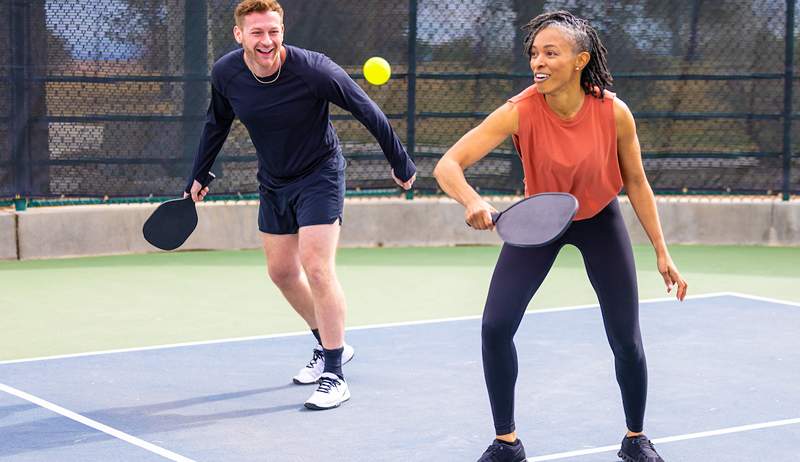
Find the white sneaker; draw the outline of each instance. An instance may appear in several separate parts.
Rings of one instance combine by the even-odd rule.
[[[321,346],[317,345],[314,349],[312,358],[308,364],[299,371],[297,375],[293,377],[293,383],[300,385],[307,385],[317,383],[324,370],[325,363],[323,350]],[[344,344],[344,349],[342,355],[342,365],[347,363],[354,357],[354,348],[348,344]]]
[[[338,407],[344,402],[350,399],[350,394],[348,386],[344,379],[339,378],[336,374],[326,372],[321,375],[319,379],[319,384],[316,390],[304,404],[306,408],[313,410],[325,410]]]

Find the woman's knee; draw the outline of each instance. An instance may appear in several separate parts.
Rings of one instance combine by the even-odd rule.
[[[617,360],[627,363],[638,363],[644,359],[644,351],[641,340],[636,338],[624,340],[612,340],[611,347],[614,355]]]
[[[484,317],[482,324],[481,334],[483,345],[488,346],[503,345],[511,342],[513,335],[513,325],[511,321],[497,318],[488,318]]]

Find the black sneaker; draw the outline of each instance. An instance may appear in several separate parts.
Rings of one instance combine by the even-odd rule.
[[[633,437],[627,437],[623,438],[620,450],[617,455],[625,462],[665,462],[657,453],[652,443],[645,435],[641,434]]]
[[[518,438],[514,444],[509,444],[495,439],[493,443],[492,443],[478,460],[478,462],[524,462],[526,459],[525,451],[521,441]]]

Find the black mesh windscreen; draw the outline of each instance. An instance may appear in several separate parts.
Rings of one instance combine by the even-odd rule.
[[[353,76],[383,110],[420,167],[416,187],[428,191],[438,190],[431,171],[442,154],[486,115],[532,83],[521,27],[540,12],[564,8],[591,21],[605,44],[616,93],[634,112],[648,176],[655,191],[683,193],[708,192],[760,193],[800,192],[800,8],[795,12],[792,99],[785,99],[787,0],[734,0],[715,2],[696,0],[607,2],[512,0],[428,0],[389,2],[377,0],[285,0],[286,43],[326,53]],[[0,4],[0,198],[17,195],[48,197],[176,195],[185,184],[202,128],[209,95],[209,71],[215,59],[238,46],[232,36],[234,0],[32,0]],[[347,185],[352,190],[394,188],[381,150],[366,129],[340,108],[331,111],[348,162]],[[243,126],[237,120],[213,170],[219,177],[212,190],[216,194],[256,193],[256,152]],[[481,190],[519,193],[523,190],[520,163],[509,139],[466,172],[469,182]],[[391,62],[393,78],[384,86],[368,85],[360,74],[363,61],[376,54]],[[409,47],[409,35],[415,33],[414,47]],[[784,150],[784,142],[791,138],[791,150]]]

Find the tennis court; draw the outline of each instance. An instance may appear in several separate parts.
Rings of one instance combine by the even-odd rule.
[[[520,356],[514,418],[529,461],[615,462],[626,424],[620,391],[624,389],[629,426],[637,427],[645,384],[632,284],[637,283],[648,381],[645,431],[667,462],[795,461],[800,433],[800,96],[800,0],[702,2],[459,0],[300,0],[241,5],[239,0],[10,0],[0,2],[0,401],[0,461],[261,461],[422,462],[475,461],[509,420],[496,409],[511,387],[487,392],[482,363],[481,316],[502,243],[530,246],[500,231],[516,212],[506,213],[493,232],[481,232],[493,207],[504,212],[530,193],[575,192],[582,218],[563,237],[567,243],[530,304],[514,341]],[[486,362],[502,369],[507,360],[513,300],[489,307],[500,347]],[[518,288],[530,283],[547,262],[510,258],[499,281]],[[337,277],[347,302],[346,339],[356,356],[340,370],[341,305]],[[198,180],[194,193],[212,171],[217,176],[204,203],[174,201]],[[319,387],[292,383],[318,343],[328,346],[313,355]],[[547,228],[541,211],[516,228],[526,238]],[[625,440],[631,460],[654,450],[642,437]],[[524,457],[499,441],[487,453],[518,460]],[[449,197],[473,197],[470,187],[488,202],[464,208]],[[619,386],[610,341],[627,371]],[[509,386],[514,366],[489,376]],[[469,150],[486,148],[480,161],[466,168]],[[604,324],[590,277],[608,309]],[[269,271],[259,230],[268,233]],[[308,239],[282,238],[305,226]],[[336,220],[343,226],[307,230]],[[335,278],[329,256],[337,246]],[[512,100],[516,111],[496,111]],[[667,294],[670,277],[681,288]],[[626,249],[632,241],[635,270]]]
[[[344,368],[354,397],[339,410],[313,413],[302,408],[309,388],[291,384],[291,376],[306,361],[314,342],[265,277],[259,252],[207,252],[1,263],[0,276],[10,283],[2,295],[9,325],[0,366],[0,456],[10,461],[87,460],[309,460],[312,444],[320,444],[342,461],[391,460],[468,461],[483,449],[492,430],[480,359],[480,312],[497,246],[423,249],[342,249],[338,260],[350,304],[348,340],[356,349],[355,359]],[[796,289],[798,249],[786,248],[675,246],[674,253],[697,294],[683,303],[665,298],[647,248],[636,246],[642,294],[641,317],[650,374],[647,431],[667,460],[703,460],[704,454],[725,454],[725,460],[792,460],[791,444],[800,434],[800,403],[795,392],[800,366],[796,336],[800,315]],[[530,460],[614,461],[624,421],[610,353],[593,296],[576,251],[566,249],[528,312],[516,339],[520,359],[517,420]],[[392,293],[389,289],[399,277],[416,288],[408,293]]]

